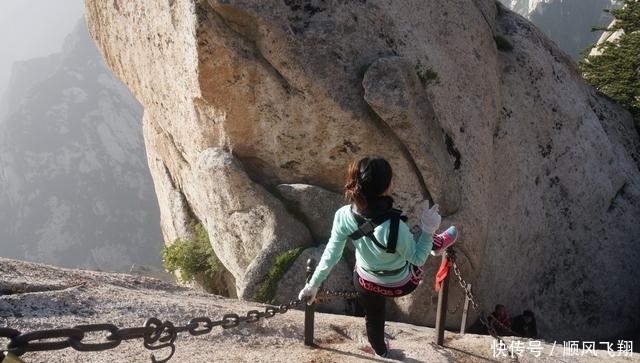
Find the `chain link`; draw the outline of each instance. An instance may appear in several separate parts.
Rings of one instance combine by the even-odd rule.
[[[498,335],[494,327],[488,321],[476,300],[470,288],[462,276],[459,268],[456,263],[455,249],[450,248],[446,250],[446,256],[452,264],[454,272],[460,285],[465,293],[465,295],[470,301],[473,309],[479,317],[480,321],[488,330],[491,336],[499,341],[504,343],[504,339]],[[319,291],[316,297],[316,302],[319,303],[329,302],[337,298],[349,299],[353,299],[357,298],[357,291],[338,291],[326,289]],[[458,302],[453,311],[449,310],[452,314],[458,311],[466,298],[461,297]],[[500,322],[495,320],[500,327],[516,336],[511,330]],[[518,362],[518,357],[514,354],[511,359],[515,362]]]
[[[70,347],[78,351],[101,351],[116,348],[124,340],[142,339],[144,347],[149,350],[170,349],[170,353],[163,359],[159,360],[151,353],[152,363],[165,363],[175,354],[175,342],[178,333],[188,332],[191,336],[196,336],[210,333],[215,327],[220,326],[224,329],[234,328],[243,323],[253,323],[265,318],[271,318],[278,313],[283,314],[303,303],[299,299],[291,299],[289,303],[278,306],[266,306],[263,312],[256,310],[249,310],[244,317],[232,312],[224,315],[221,320],[212,320],[207,317],[198,317],[191,319],[185,326],[176,326],[170,321],[162,321],[156,318],[148,318],[142,327],[120,328],[112,324],[97,324],[79,325],[69,328],[44,330],[25,333],[9,328],[0,328],[0,338],[8,338],[9,342],[6,351],[18,356],[22,355],[27,352],[64,349]],[[492,324],[490,324],[467,283],[464,279],[456,262],[455,251],[450,247],[446,252],[446,257],[451,263],[455,275],[466,296],[469,300],[473,309],[492,337],[504,343],[504,339],[498,335]],[[319,303],[328,302],[338,298],[349,300],[357,298],[357,291],[339,291],[326,289],[318,292],[315,300]],[[98,333],[103,331],[106,335],[102,342],[84,343],[85,333]],[[494,319],[497,324],[506,331],[514,333],[499,321]],[[451,313],[456,313],[464,299],[461,299]],[[517,356],[512,356],[513,361],[518,361]],[[3,356],[0,352],[0,363]]]
[[[357,299],[357,291],[343,291],[345,290],[340,291],[334,290],[324,289],[320,290],[316,296],[316,300],[318,303],[329,302],[335,299],[340,298],[347,300],[353,299]]]
[[[475,297],[471,291],[470,286],[462,276],[459,268],[456,263],[456,258],[455,251],[451,248],[446,250],[446,257],[451,261],[454,273],[466,296],[469,300],[473,309],[478,316],[480,321],[487,329],[490,335],[495,339],[504,344],[506,344],[504,339],[498,334],[493,325],[487,320],[485,312],[482,310],[477,302]],[[516,334],[498,320],[492,319],[494,321],[502,328],[516,336]],[[511,355],[512,361],[518,362],[518,356],[513,354]]]
[[[156,318],[150,318],[146,320],[142,327],[120,328],[112,324],[95,324],[79,325],[69,328],[43,330],[24,333],[10,328],[0,328],[0,338],[7,338],[9,342],[4,350],[16,356],[20,356],[27,352],[64,349],[70,347],[78,351],[101,351],[116,348],[123,340],[142,339],[144,347],[149,350],[169,349],[166,358],[158,359],[151,353],[151,359],[152,363],[165,363],[175,354],[175,342],[178,333],[186,332],[191,335],[196,336],[210,333],[214,327],[220,326],[224,329],[236,327],[242,323],[254,323],[261,319],[274,317],[278,313],[283,314],[300,305],[301,301],[293,298],[289,303],[278,306],[266,306],[264,311],[250,310],[243,316],[233,313],[226,314],[219,320],[212,320],[207,317],[198,317],[191,319],[185,326],[176,326],[170,321],[162,321]],[[86,342],[86,333],[102,333],[104,337],[101,342]],[[0,363],[3,357],[0,349]]]

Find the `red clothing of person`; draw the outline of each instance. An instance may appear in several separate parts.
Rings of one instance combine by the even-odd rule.
[[[497,305],[494,312],[492,312],[488,319],[491,326],[495,331],[497,333],[501,335],[507,333],[511,328],[510,320],[505,307],[502,305]]]

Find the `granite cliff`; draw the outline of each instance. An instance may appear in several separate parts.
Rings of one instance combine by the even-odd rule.
[[[452,224],[459,226],[458,264],[486,309],[503,302],[514,313],[530,307],[539,317],[539,329],[549,338],[597,339],[620,336],[639,329],[640,283],[632,263],[640,257],[636,241],[640,240],[640,141],[629,114],[585,84],[570,58],[532,24],[492,0],[416,1],[227,0],[150,2],[85,0],[88,28],[109,65],[144,107],[144,134],[149,164],[160,206],[162,229],[166,243],[189,233],[187,226],[196,219],[206,227],[214,250],[236,282],[238,296],[251,299],[281,253],[300,247],[308,248],[280,282],[278,297],[291,297],[304,283],[303,260],[320,252],[330,230],[317,227],[329,225],[340,194],[345,166],[352,160],[372,153],[386,157],[394,167],[394,198],[415,225],[418,202],[428,197],[441,205],[444,226]],[[397,299],[389,317],[411,323],[433,324],[436,298],[430,281],[409,297]],[[349,282],[349,264],[345,262],[326,284],[328,288]],[[427,261],[427,274],[432,276],[438,261]],[[462,298],[461,289],[452,289],[452,302]]]

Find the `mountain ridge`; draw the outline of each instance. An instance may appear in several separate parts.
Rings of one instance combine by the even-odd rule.
[[[603,31],[593,31],[591,27],[605,27],[613,20],[612,16],[603,10],[615,7],[616,0],[499,0],[507,7],[528,19],[533,23],[555,42],[576,61],[583,58],[583,53],[594,45]]]
[[[142,108],[126,88],[106,68],[94,43],[89,37],[84,20],[80,20],[74,31],[67,37],[61,53],[37,59],[15,63],[11,93],[7,95],[9,111],[0,123],[1,146],[0,182],[5,192],[0,197],[0,224],[6,232],[0,241],[5,256],[58,264],[69,267],[92,267],[97,269],[126,271],[134,264],[160,266],[160,250],[162,246],[157,205],[144,151],[141,129]]]

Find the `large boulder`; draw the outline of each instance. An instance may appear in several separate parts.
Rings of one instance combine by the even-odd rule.
[[[340,194],[347,163],[370,153],[386,157],[394,167],[394,198],[415,226],[418,202],[427,197],[442,205],[443,227],[454,222],[461,232],[457,264],[487,314],[495,303],[504,303],[512,314],[527,308],[537,312],[540,334],[551,339],[593,340],[619,336],[640,326],[636,310],[640,303],[640,280],[634,277],[632,263],[639,257],[640,183],[638,134],[628,113],[585,84],[572,61],[529,22],[490,0],[451,0],[387,2],[367,0],[337,2],[307,0],[111,1],[85,0],[89,27],[107,61],[145,107],[144,130],[150,166],[160,204],[163,230],[167,243],[185,233],[185,225],[194,218],[204,222],[214,250],[236,280],[238,297],[251,298],[279,254],[297,247],[316,246],[326,242],[304,215],[294,210],[279,184],[303,184]],[[413,295],[400,299],[391,307],[390,318],[422,324],[435,322],[435,298],[430,277]],[[427,261],[427,276],[431,277],[439,261]],[[463,297],[461,289],[452,288],[451,302]],[[298,287],[282,288],[278,293],[293,296]],[[327,212],[322,223],[329,224],[333,214]]]

